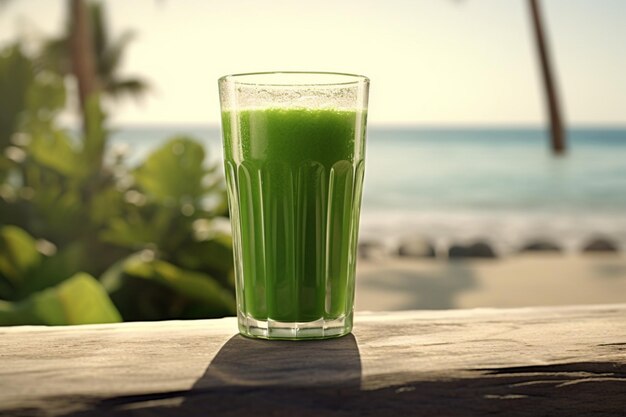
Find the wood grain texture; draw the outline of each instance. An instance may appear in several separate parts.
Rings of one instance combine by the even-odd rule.
[[[419,311],[357,314],[354,335],[328,341],[282,342],[252,340],[236,335],[236,319],[57,327],[21,327],[0,329],[0,416],[318,416],[323,415],[344,416],[461,416],[484,415],[521,416],[626,416],[626,304],[616,305],[550,308]]]

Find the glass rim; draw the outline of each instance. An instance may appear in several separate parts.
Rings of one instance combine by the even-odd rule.
[[[231,74],[223,76],[218,79],[218,83],[227,83],[232,82],[238,85],[251,86],[284,87],[320,87],[341,86],[365,84],[369,84],[370,81],[368,77],[362,75],[349,73],[316,71],[269,71],[265,72],[255,72]],[[316,76],[323,78],[334,78],[338,80],[334,82],[311,82],[309,79],[308,82],[297,82],[298,77],[304,79]],[[266,78],[270,79],[275,78],[279,78],[283,76],[290,79],[283,82],[246,81],[246,80],[259,78],[261,79]]]

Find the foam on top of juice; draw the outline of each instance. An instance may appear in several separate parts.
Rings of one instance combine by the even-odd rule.
[[[302,108],[319,109],[324,108],[345,109],[366,108],[369,80],[365,77],[351,74],[325,73],[278,72],[274,73],[241,74],[222,77],[219,81],[222,110],[260,109],[273,108]]]
[[[268,86],[261,89],[256,86],[234,85],[235,94],[229,94],[223,100],[222,109],[229,110],[234,108],[245,109],[290,108],[327,109],[347,110],[365,106],[356,103],[365,103],[367,99],[359,96],[366,94],[361,90],[353,86],[340,87],[314,87],[308,88],[304,87],[297,89],[279,86]],[[237,96],[236,105],[230,101],[233,96]]]

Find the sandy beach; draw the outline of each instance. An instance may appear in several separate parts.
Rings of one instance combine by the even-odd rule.
[[[563,305],[617,303],[626,302],[626,256],[622,254],[591,255],[579,254],[521,254],[499,259],[451,261],[445,260],[390,258],[379,260],[359,260],[357,271],[356,309],[362,311],[496,307],[550,306]]]

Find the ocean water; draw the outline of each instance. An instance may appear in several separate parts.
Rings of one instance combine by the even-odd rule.
[[[554,157],[549,151],[545,130],[528,128],[460,129],[390,128],[373,127],[368,130],[365,183],[361,227],[361,239],[383,241],[391,247],[401,240],[413,236],[427,237],[443,247],[453,242],[481,239],[489,240],[501,251],[514,250],[527,241],[539,238],[551,239],[574,251],[590,237],[607,236],[617,241],[626,249],[626,129],[571,129],[568,133],[568,153],[562,157]],[[114,131],[109,150],[128,147],[130,163],[138,163],[153,149],[175,134],[185,134],[196,138],[205,145],[210,163],[221,164],[221,141],[218,127],[128,127]]]

